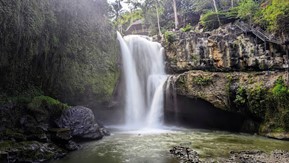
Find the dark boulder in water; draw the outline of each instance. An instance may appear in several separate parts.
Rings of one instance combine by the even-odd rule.
[[[109,135],[108,131],[99,124],[96,121],[93,113],[91,109],[81,106],[76,106],[71,108],[64,111],[61,116],[56,122],[59,128],[68,128],[71,130],[71,134],[74,138],[83,139],[101,139],[104,135]]]

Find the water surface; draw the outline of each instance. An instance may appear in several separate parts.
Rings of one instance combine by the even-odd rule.
[[[187,146],[195,150],[199,153],[201,158],[208,158],[227,157],[230,151],[253,150],[261,150],[267,152],[277,149],[285,150],[289,151],[289,142],[270,139],[258,136],[243,134],[238,134],[226,132],[201,130],[182,129],[158,130],[150,130],[135,131],[114,131],[112,135],[101,140],[82,144],[82,149],[71,153],[66,157],[60,160],[52,161],[54,163],[177,163],[178,161],[170,155],[169,151],[173,146],[180,145]]]

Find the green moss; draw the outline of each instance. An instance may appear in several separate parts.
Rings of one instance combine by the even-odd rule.
[[[28,104],[28,108],[32,113],[36,113],[40,114],[45,115],[53,119],[55,119],[60,116],[65,109],[69,108],[70,107],[66,104],[64,104],[59,101],[48,96],[36,96],[38,97],[34,97],[32,101]]]
[[[211,84],[212,84],[212,78],[208,76],[198,76],[193,78],[193,83],[197,85],[203,86],[207,86]]]

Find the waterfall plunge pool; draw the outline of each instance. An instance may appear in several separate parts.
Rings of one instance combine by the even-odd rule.
[[[80,150],[71,153],[63,159],[52,161],[54,163],[178,163],[179,161],[170,154],[169,150],[174,146],[180,145],[189,147],[194,150],[195,150],[200,154],[200,158],[209,158],[228,157],[230,152],[231,151],[254,150],[261,150],[265,152],[270,152],[276,149],[285,150],[289,151],[289,142],[276,140],[253,135],[232,133],[227,132],[203,130],[172,128],[165,128],[162,130],[151,130],[147,129],[136,131],[127,131],[116,129],[111,129],[113,135],[103,138],[102,140],[89,142],[83,144]]]

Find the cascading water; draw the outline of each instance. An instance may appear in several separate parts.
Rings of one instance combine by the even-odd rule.
[[[164,67],[163,52],[163,48],[159,43],[151,41],[148,37],[135,35],[130,35],[123,38],[120,33],[117,33],[117,37],[120,43],[122,56],[124,73],[125,85],[125,112],[126,127],[130,129],[151,128],[158,128],[162,123],[163,118],[164,96],[164,92],[163,87],[168,77],[165,73]]]

